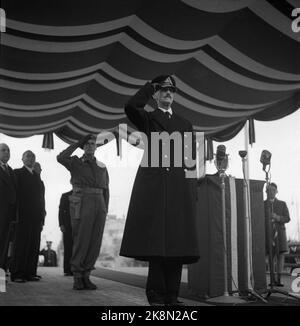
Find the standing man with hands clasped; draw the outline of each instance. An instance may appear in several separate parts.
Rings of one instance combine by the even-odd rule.
[[[288,251],[287,239],[286,232],[285,223],[291,222],[290,221],[289,211],[286,202],[277,199],[276,196],[278,192],[277,185],[273,182],[269,184],[266,190],[267,198],[264,203],[265,207],[265,219],[266,241],[266,252],[268,256],[269,250],[268,244],[270,240],[269,235],[271,236],[273,256],[276,258],[276,263],[277,279],[275,279],[275,286],[284,286],[281,282],[281,276],[283,272],[284,266],[284,261],[285,255]],[[268,230],[269,226],[268,220],[270,214],[272,230]]]
[[[37,270],[38,256],[40,248],[40,238],[45,220],[45,198],[44,200],[45,189],[39,174],[35,171],[36,155],[30,150],[28,150],[23,153],[22,157],[23,167],[14,170],[17,179],[18,195],[18,206],[17,210],[18,216],[16,228],[15,241],[11,267],[11,281],[21,283],[28,281],[39,281],[41,277],[36,274]],[[40,168],[37,170],[40,172]]]
[[[148,137],[148,166],[140,166],[137,173],[131,196],[121,248],[120,255],[137,259],[148,261],[149,265],[146,293],[149,304],[159,306],[166,305],[171,306],[184,305],[178,298],[182,269],[182,265],[196,262],[199,257],[199,249],[196,231],[196,178],[186,178],[187,168],[185,159],[188,158],[179,151],[187,147],[184,142],[185,137],[191,136],[193,129],[191,123],[182,117],[171,107],[176,90],[176,83],[172,76],[157,76],[151,83],[147,83],[125,104],[125,112],[130,121],[142,132]],[[176,131],[182,142],[178,147],[162,139],[159,146],[153,146],[152,135],[170,135]],[[157,101],[157,109],[152,112],[148,112],[143,109],[152,97]],[[159,165],[152,166],[152,157],[159,157]],[[176,164],[176,156],[181,158],[182,165]],[[169,153],[164,153],[162,148],[170,147]],[[162,164],[169,160],[169,165]]]
[[[71,145],[57,156],[57,161],[66,167],[71,172],[71,182],[73,189],[72,195],[69,196],[73,241],[73,246],[71,262],[71,270],[74,276],[74,282],[73,289],[78,290],[86,289],[91,290],[97,289],[97,286],[91,282],[89,276],[99,255],[109,202],[109,176],[105,165],[97,160],[94,155],[96,148],[96,136],[89,134],[82,139],[77,143]],[[84,152],[83,157],[71,156],[79,146]]]

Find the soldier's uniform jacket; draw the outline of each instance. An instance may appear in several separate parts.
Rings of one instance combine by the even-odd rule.
[[[159,147],[159,167],[149,167],[139,166],[132,192],[121,248],[120,255],[147,261],[152,256],[165,257],[181,257],[183,263],[189,263],[197,261],[199,257],[199,250],[196,231],[196,178],[185,178],[187,168],[183,166],[177,168],[174,164],[174,149],[171,144],[170,157],[170,167],[164,167],[163,163],[166,158],[162,150],[164,144],[162,140]],[[147,83],[131,98],[125,106],[125,111],[129,119],[139,130],[148,136],[148,159],[151,163],[150,138],[152,132],[180,132],[184,140],[183,132],[193,132],[192,124],[173,112],[171,119],[162,111],[158,109],[152,112],[148,112],[143,109],[154,92],[151,84]],[[185,161],[184,152],[182,152],[183,163]],[[183,141],[182,148],[186,146]]]

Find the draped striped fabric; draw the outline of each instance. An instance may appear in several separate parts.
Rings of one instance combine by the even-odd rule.
[[[213,140],[224,141],[235,136],[248,119],[265,120],[278,119],[297,110],[300,103],[300,34],[292,31],[292,10],[300,5],[298,0],[238,0],[88,0],[84,1],[66,0],[33,0],[29,1],[1,0],[1,6],[6,12],[6,32],[1,34],[0,73],[0,132],[17,137],[24,137],[37,134],[55,133],[67,142],[72,142],[88,132],[97,133],[104,129],[115,131],[119,124],[128,122],[124,112],[124,103],[147,81],[160,74],[171,74],[175,76],[178,88],[173,109],[194,123],[195,130],[202,131]],[[156,104],[150,102],[146,109],[152,110]]]

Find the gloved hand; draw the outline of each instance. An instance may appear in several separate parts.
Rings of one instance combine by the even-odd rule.
[[[96,137],[92,134],[88,134],[78,141],[77,146],[81,148],[82,150],[84,146],[88,141],[89,140],[93,138],[94,138]]]

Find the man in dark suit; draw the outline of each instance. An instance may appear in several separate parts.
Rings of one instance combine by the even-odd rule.
[[[6,144],[2,143],[0,146],[0,268],[6,270],[7,270],[8,257],[8,250],[11,234],[12,227],[16,217],[16,207],[17,197],[16,180],[14,172],[8,164],[10,157],[10,149]]]
[[[34,171],[35,155],[33,152],[29,150],[23,153],[22,160],[24,165],[21,169],[16,169],[15,172],[17,178],[18,192],[18,196],[19,200],[18,205],[18,220],[16,233],[15,246],[12,263],[11,276],[11,280],[15,282],[37,281],[41,278],[36,275],[37,262],[40,242],[40,235],[44,224],[45,212],[44,189],[39,175]]]
[[[289,211],[287,206],[285,202],[277,199],[276,196],[278,192],[276,183],[271,183],[266,190],[267,194],[267,199],[265,202],[265,211],[266,247],[266,253],[269,254],[269,249],[268,245],[270,240],[269,235],[271,236],[273,256],[276,258],[276,264],[277,278],[275,281],[275,286],[285,286],[281,282],[281,275],[283,271],[284,265],[284,256],[288,251],[285,223],[288,223],[290,220]],[[271,220],[271,230],[269,230],[269,217]]]
[[[71,196],[73,191],[72,190],[70,191],[62,194],[60,201],[59,210],[59,225],[62,233],[63,233],[64,255],[64,272],[65,276],[72,276],[73,274],[71,270],[71,266],[70,262],[72,255],[72,250],[73,244],[72,233],[71,220],[70,211],[69,196]]]
[[[40,180],[42,189],[41,194],[41,198],[42,204],[45,210],[45,187],[44,183],[41,178],[41,174],[42,170],[41,164],[39,162],[35,162],[33,168],[34,171],[40,176]],[[41,280],[41,276],[37,274],[38,261],[39,257],[39,252],[36,251],[35,253],[35,257],[33,259],[33,266],[35,266],[35,277],[40,278]],[[39,248],[40,248],[40,244],[41,234],[43,228],[42,226],[40,230],[40,234],[38,237],[38,243],[35,245]],[[45,219],[46,213],[46,209],[44,212],[44,217]],[[44,220],[43,221],[43,226],[44,224]]]
[[[177,299],[181,280],[182,265],[196,262],[199,257],[199,249],[196,231],[196,176],[192,178],[187,176],[192,167],[188,165],[186,151],[192,150],[194,159],[195,155],[192,136],[193,129],[191,123],[177,114],[171,107],[176,89],[176,84],[174,78],[168,75],[156,77],[151,83],[147,83],[125,104],[125,111],[128,118],[143,134],[146,146],[142,163],[138,170],[132,192],[121,248],[120,255],[148,261],[149,267],[146,289],[147,298],[150,305],[182,305]],[[158,108],[152,112],[147,112],[144,108],[152,96],[156,100]],[[170,137],[175,133],[178,138],[171,142]],[[157,143],[156,136],[164,136]],[[188,137],[191,141],[188,145],[187,141]]]
[[[40,256],[41,254],[44,258],[44,261],[43,266],[46,267],[56,267],[57,265],[57,256],[55,251],[51,249],[52,243],[52,241],[46,241],[46,244],[47,248],[40,251]]]

